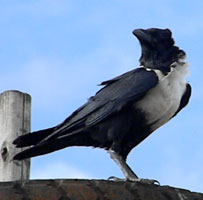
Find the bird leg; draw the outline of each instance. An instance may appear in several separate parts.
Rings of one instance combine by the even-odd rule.
[[[122,157],[119,155],[113,150],[109,150],[110,157],[113,159],[120,168],[122,171],[126,179],[129,180],[134,181],[138,181],[139,179],[138,177],[132,170]]]
[[[159,186],[160,184],[157,180],[143,179],[138,178],[138,177],[129,166],[124,159],[113,150],[112,151],[110,148],[109,153],[111,157],[116,163],[119,166],[123,173],[126,179],[126,180],[140,182],[151,184],[157,183]],[[110,179],[117,180],[122,180],[114,177],[113,177],[108,178]]]

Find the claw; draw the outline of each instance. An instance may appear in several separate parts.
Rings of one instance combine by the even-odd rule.
[[[160,182],[156,180],[152,179],[141,179],[143,178],[139,179],[140,178],[136,179],[124,179],[113,176],[112,176],[108,178],[108,180],[113,181],[127,181],[138,182],[150,184],[155,184],[160,186]]]
[[[107,180],[114,181],[125,181],[126,179],[119,178],[114,176],[110,176]]]
[[[151,184],[155,184],[160,186],[160,182],[156,180],[152,179],[142,179],[142,178],[138,180],[139,182],[144,183]]]

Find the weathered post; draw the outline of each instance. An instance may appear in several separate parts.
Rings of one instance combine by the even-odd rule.
[[[30,163],[29,159],[22,161],[13,161],[12,159],[14,155],[23,149],[18,149],[13,146],[12,143],[15,138],[30,131],[31,105],[31,99],[30,95],[18,91],[12,90],[10,91],[6,91],[0,94],[0,181],[29,180]]]

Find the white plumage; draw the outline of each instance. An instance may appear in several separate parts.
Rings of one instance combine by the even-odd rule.
[[[147,124],[151,124],[152,126],[151,125],[152,130],[154,130],[158,128],[170,120],[171,117],[175,114],[179,107],[181,99],[186,89],[186,83],[185,78],[188,73],[188,69],[187,68],[188,64],[179,60],[179,61],[172,64],[170,68],[170,72],[165,76],[160,70],[147,69],[149,70],[153,70],[156,74],[158,76],[159,82],[156,87],[155,87],[148,92],[145,97],[135,104],[136,108],[140,109],[145,113],[146,121],[147,119]]]

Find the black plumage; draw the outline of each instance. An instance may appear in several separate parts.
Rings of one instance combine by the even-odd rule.
[[[104,87],[98,91],[95,95],[89,98],[88,102],[79,108],[62,123],[54,127],[26,134],[17,138],[13,143],[18,147],[30,147],[14,157],[15,160],[20,160],[52,152],[66,147],[75,146],[90,146],[103,148],[108,150],[114,160],[120,167],[127,179],[132,180],[137,180],[138,178],[127,165],[125,161],[130,151],[156,129],[165,123],[177,114],[182,108],[186,106],[189,100],[191,92],[191,86],[184,81],[185,72],[184,71],[186,63],[184,62],[185,52],[174,45],[174,41],[171,36],[171,31],[168,29],[137,29],[132,32],[139,39],[142,50],[142,54],[140,60],[140,67],[107,81],[100,83]],[[175,84],[180,84],[177,90]],[[160,105],[161,112],[158,110]]]

